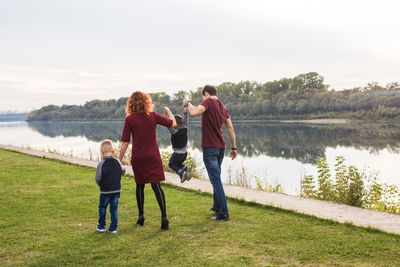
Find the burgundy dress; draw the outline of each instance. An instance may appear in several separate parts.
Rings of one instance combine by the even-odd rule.
[[[143,114],[133,114],[125,118],[125,121],[121,141],[129,143],[130,141],[130,136],[132,133],[132,152],[131,161],[136,183],[141,184],[164,181],[165,179],[162,163],[156,138],[156,125],[159,124],[169,128],[172,126],[173,121],[164,117],[152,111],[149,115]]]

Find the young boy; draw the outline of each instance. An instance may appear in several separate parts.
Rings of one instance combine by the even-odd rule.
[[[111,140],[102,140],[100,147],[102,160],[98,164],[96,169],[95,180],[100,188],[99,215],[98,225],[95,229],[99,232],[105,232],[106,220],[106,214],[107,206],[110,205],[111,223],[107,231],[110,233],[117,233],[118,213],[118,201],[120,197],[121,185],[121,175],[125,174],[125,170],[122,166],[118,159],[113,157],[113,148]]]
[[[174,115],[177,124],[177,128],[170,127],[169,131],[171,134],[171,141],[173,149],[173,153],[169,161],[169,167],[175,171],[180,177],[181,183],[185,181],[189,181],[191,178],[191,167],[188,167],[183,164],[187,157],[187,137],[188,125],[187,106],[185,106],[182,116],[178,115]],[[168,107],[164,107],[164,116],[167,116],[168,114],[172,114]]]

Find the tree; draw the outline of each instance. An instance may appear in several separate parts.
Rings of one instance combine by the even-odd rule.
[[[322,76],[315,72],[310,72],[305,74],[301,74],[293,78],[291,89],[301,94],[308,92],[314,93],[317,92],[322,92],[326,91],[329,86],[325,84],[324,83],[324,79]]]

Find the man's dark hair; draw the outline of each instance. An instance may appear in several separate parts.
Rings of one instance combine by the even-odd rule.
[[[178,127],[182,125],[182,117],[179,115],[174,115],[176,122]]]
[[[217,90],[215,86],[209,85],[205,85],[203,89],[202,90],[202,94],[204,97],[205,93],[206,92],[211,95],[213,96],[217,96]]]

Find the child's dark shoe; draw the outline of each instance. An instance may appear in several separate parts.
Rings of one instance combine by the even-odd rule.
[[[187,180],[187,175],[188,175],[187,171],[184,171],[181,177],[181,183],[182,183]]]
[[[163,217],[162,220],[161,225],[161,229],[166,230],[170,229],[169,228],[169,222],[167,217]]]
[[[139,217],[137,221],[137,224],[143,226],[144,224],[144,219],[145,221],[144,215],[139,215]]]
[[[187,181],[191,180],[192,174],[192,168],[191,167],[187,167],[187,172],[186,170],[187,174],[186,181]]]

